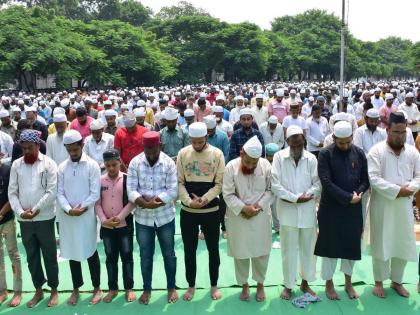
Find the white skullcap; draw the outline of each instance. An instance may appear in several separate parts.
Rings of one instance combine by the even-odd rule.
[[[208,129],[212,129],[216,128],[217,123],[214,115],[208,115],[203,118],[203,122],[206,124],[207,128]]]
[[[268,119],[268,123],[272,124],[276,124],[278,123],[278,119],[277,116],[273,115],[271,115]]]
[[[244,100],[244,97],[241,95],[239,95],[235,97],[235,99],[236,101],[240,100]]]
[[[302,128],[298,126],[294,125],[293,125],[289,127],[288,127],[286,131],[286,139],[294,135],[304,134]]]
[[[372,118],[379,118],[380,116],[378,110],[374,108],[372,108],[368,110],[366,114],[367,117]]]
[[[188,129],[189,135],[190,137],[195,138],[205,137],[207,134],[207,127],[205,123],[201,122],[195,122],[191,124]]]
[[[137,102],[137,106],[140,107],[145,107],[146,105],[145,101],[144,100],[140,100]]]
[[[65,132],[63,138],[63,144],[66,145],[72,144],[78,142],[82,140],[82,137],[78,130],[69,130]]]
[[[104,128],[104,124],[102,120],[100,119],[95,119],[97,120],[93,120],[90,125],[90,130],[94,131],[95,130],[99,130]]]
[[[56,113],[58,114],[54,114],[53,121],[54,123],[58,122],[56,123],[63,122],[67,122],[67,118],[65,114],[61,113]]]
[[[25,112],[33,112],[37,113],[37,110],[35,106],[25,106]]]
[[[184,112],[184,117],[194,117],[195,115],[194,111],[193,110],[189,108],[190,109],[186,109]]]
[[[0,110],[0,118],[10,117],[10,115],[8,111],[9,110]]]
[[[145,111],[143,107],[139,108],[136,108],[134,111],[135,117],[145,117],[146,114]]]
[[[66,107],[70,104],[69,99],[65,98],[62,100],[61,99],[60,106],[62,107]]]
[[[381,90],[378,86],[377,89],[376,87],[374,91],[377,92],[381,92]]]
[[[290,92],[290,94],[296,94],[297,93],[295,89],[291,89]],[[304,92],[304,91],[303,90],[303,92]]]
[[[256,97],[256,99],[264,99],[264,95],[262,94],[257,94]]]
[[[389,93],[386,93],[385,96],[385,100],[393,100],[394,98],[393,94]]]
[[[313,102],[314,101],[314,97],[312,96],[311,95],[308,99],[308,100]]]
[[[405,98],[414,98],[414,94],[411,92],[410,92],[406,94]]]
[[[178,119],[178,110],[172,107],[166,107],[164,116],[165,120],[169,121]]]
[[[248,156],[252,158],[257,159],[261,157],[262,153],[262,145],[257,136],[254,136],[250,139],[244,144],[243,149]]]
[[[214,107],[214,113],[223,113],[224,111],[222,106],[217,105],[215,106]]]
[[[116,111],[112,109],[108,109],[107,111],[106,109],[104,113],[105,117],[116,116],[114,117],[118,116],[117,112]]]
[[[338,121],[334,126],[334,133],[335,137],[340,138],[346,138],[351,136],[353,131],[352,132],[352,127],[350,123],[346,121]]]
[[[343,98],[348,98],[349,96],[349,95],[348,91],[344,91],[343,94]]]
[[[16,106],[12,106],[12,111],[15,112],[21,112],[21,111],[20,107]]]
[[[112,105],[112,104],[111,100],[107,100],[102,104],[105,105]]]
[[[253,118],[254,112],[252,109],[248,108],[244,108],[240,110],[240,118],[243,115],[251,115]]]
[[[130,105],[128,104],[123,103],[123,105],[122,103],[120,107],[121,109],[125,109],[129,110]]]
[[[338,112],[340,113],[335,114],[335,119],[336,123],[338,121],[349,121],[349,115],[347,113],[343,112]]]
[[[181,92],[178,91],[173,94],[176,96],[181,96]]]
[[[201,92],[199,96],[199,98],[206,98],[207,96],[208,95],[204,92]]]
[[[279,97],[283,97],[284,95],[284,89],[276,89],[276,96]]]
[[[225,101],[225,97],[222,95],[218,95],[216,98],[216,102],[217,100],[221,100]]]

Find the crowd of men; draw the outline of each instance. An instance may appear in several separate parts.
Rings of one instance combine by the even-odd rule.
[[[414,222],[419,216],[414,197],[420,188],[420,111],[420,83],[415,81],[387,82],[348,82],[339,96],[336,82],[263,83],[259,84],[190,86],[84,91],[29,94],[24,92],[1,96],[0,125],[0,305],[8,298],[6,272],[13,272],[13,296],[8,304],[12,307],[20,305],[22,297],[22,266],[17,244],[15,217],[18,222],[35,293],[27,305],[31,309],[44,297],[43,287],[45,283],[51,288],[48,306],[57,306],[59,284],[57,254],[69,261],[73,290],[67,302],[76,306],[80,296],[79,289],[84,284],[81,262],[88,262],[93,292],[90,303],[111,302],[118,294],[118,261],[121,256],[123,285],[127,302],[134,301],[133,242],[135,235],[139,248],[143,290],[138,302],[148,305],[153,290],[152,279],[156,236],[160,245],[167,282],[167,301],[172,304],[178,300],[176,285],[177,260],[174,241],[176,203],[180,203],[180,219],[187,289],[183,296],[184,301],[191,301],[195,295],[197,267],[196,254],[199,240],[204,240],[207,247],[211,299],[222,298],[218,286],[220,263],[219,245],[220,235],[227,239],[228,255],[233,257],[236,280],[242,288],[240,300],[250,300],[249,272],[251,264],[253,280],[257,283],[255,297],[257,301],[265,301],[264,283],[272,245],[272,228],[280,235],[283,277],[282,299],[289,300],[293,297],[300,265],[300,291],[316,297],[309,284],[316,279],[316,257],[321,257],[321,273],[327,297],[332,300],[341,299],[334,287],[333,278],[339,258],[345,281],[345,290],[350,300],[360,297],[352,284],[353,265],[362,259],[362,242],[369,242],[375,283],[372,294],[385,299],[384,281],[391,280],[390,286],[402,297],[410,296],[402,284],[406,262],[417,262]],[[101,288],[101,263],[97,248],[98,236],[103,241],[109,292],[104,297]],[[10,257],[12,270],[5,270],[3,242]]]

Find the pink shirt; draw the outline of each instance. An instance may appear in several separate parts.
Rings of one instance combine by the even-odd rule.
[[[123,208],[123,173],[119,171],[119,174],[117,178],[113,180],[106,174],[102,175],[101,180],[101,195],[100,199],[96,202],[95,206],[95,210],[97,215],[102,223],[106,220],[114,216],[120,218],[120,224],[116,227],[122,227],[126,226],[125,218],[129,215],[135,206],[135,205],[130,202]]]
[[[286,117],[288,115],[289,109],[289,105],[287,101],[283,98],[281,102],[279,102],[276,100],[275,100],[271,103],[268,105],[268,109],[269,115],[275,115],[278,119],[280,123],[282,123],[285,116]]]
[[[86,121],[84,125],[81,125],[77,119],[76,117],[70,124],[70,129],[76,130],[79,131],[84,141],[85,138],[91,134],[90,125],[93,120],[93,118],[89,116],[87,116],[86,119]]]
[[[195,118],[197,122],[202,122],[204,117],[209,115],[213,114],[213,107],[208,105],[206,105],[206,107],[204,111],[202,111],[198,105],[196,106],[194,106]]]
[[[390,115],[393,112],[395,112],[399,109],[394,105],[393,105],[390,107],[386,106],[386,104],[379,109],[379,113],[381,120],[381,127],[385,129],[387,128]]]

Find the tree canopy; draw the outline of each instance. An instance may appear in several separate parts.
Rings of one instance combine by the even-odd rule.
[[[187,2],[182,1],[177,5],[163,8],[154,15],[152,10],[133,0],[22,0],[18,1],[0,0],[0,4],[7,4],[0,12],[0,45],[0,84],[18,81],[19,85],[32,86],[31,80],[37,76],[55,75],[57,87],[67,88],[72,79],[89,82],[90,86],[155,84],[173,82],[187,82],[212,81],[215,73],[223,73],[226,81],[255,81],[275,78],[290,80],[294,78],[310,79],[315,76],[319,79],[337,79],[339,70],[340,38],[340,20],[334,15],[321,10],[309,10],[301,14],[279,17],[272,21],[270,30],[263,30],[256,25],[248,22],[234,24],[221,21]],[[374,42],[361,41],[348,32],[346,36],[346,56],[345,71],[347,79],[363,77],[388,78],[404,78],[419,76],[420,44],[396,37],[390,37]]]

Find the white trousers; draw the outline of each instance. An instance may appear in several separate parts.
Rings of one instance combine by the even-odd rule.
[[[322,257],[321,272],[321,276],[323,280],[332,280],[333,276],[335,272],[338,260],[339,259],[335,258]],[[341,260],[341,264],[340,271],[344,273],[345,275],[352,276],[354,266],[355,262],[354,260],[342,259]]]
[[[310,282],[315,280],[316,266],[316,256],[314,255],[314,251],[316,240],[316,227],[310,228],[298,228],[281,225],[280,230],[280,237],[282,256],[283,271],[284,285],[289,289],[293,289],[296,283],[296,277],[298,266],[298,256],[299,254],[300,277],[304,280]]]
[[[269,259],[269,255],[264,256],[245,259],[234,259],[235,273],[238,285],[243,285],[248,283],[249,273],[249,267],[251,261],[252,263],[252,279],[258,283],[264,283],[266,275],[268,264]]]
[[[381,260],[376,258],[372,258],[373,264],[373,268],[374,280],[383,282],[388,279],[399,284],[403,283],[402,282],[403,276],[407,261],[399,258],[392,258],[386,261]]]

